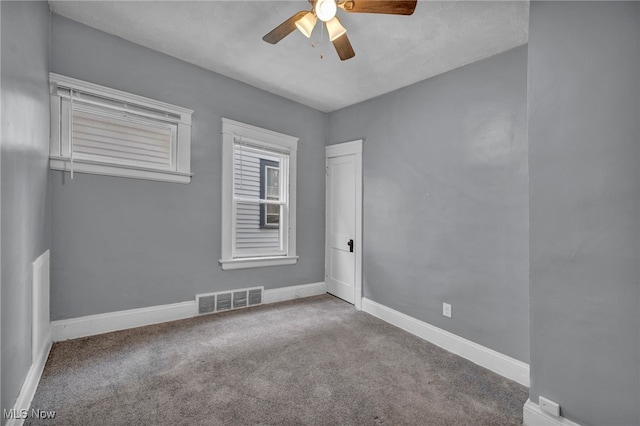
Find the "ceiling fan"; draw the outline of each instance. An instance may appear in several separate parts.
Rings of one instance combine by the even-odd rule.
[[[403,15],[412,15],[415,9],[418,0],[308,0],[312,6],[311,11],[304,10],[296,13],[263,37],[264,41],[275,45],[297,28],[309,39],[318,19],[324,22],[330,39],[342,61],[354,57],[355,53],[346,34],[346,30],[336,16],[338,8],[350,13],[369,13]]]

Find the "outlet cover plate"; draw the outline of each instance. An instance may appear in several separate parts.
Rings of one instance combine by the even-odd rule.
[[[452,317],[452,307],[450,304],[446,303],[443,302],[443,316],[450,318]]]

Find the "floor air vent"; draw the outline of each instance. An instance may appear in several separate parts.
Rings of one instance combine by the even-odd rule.
[[[254,288],[243,289],[237,290],[203,294],[196,295],[196,303],[199,314],[207,314],[248,307],[262,304],[264,287],[256,287]]]

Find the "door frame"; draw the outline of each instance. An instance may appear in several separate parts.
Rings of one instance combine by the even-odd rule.
[[[355,260],[354,305],[357,310],[362,310],[363,289],[362,282],[362,249],[363,245],[362,232],[363,179],[362,160],[362,152],[364,139],[357,140],[331,145],[325,147],[325,281],[327,277],[329,246],[329,231],[328,222],[330,213],[328,209],[329,186],[326,183],[326,178],[328,171],[328,160],[332,158],[350,155],[355,155],[355,178],[356,182],[355,201]]]

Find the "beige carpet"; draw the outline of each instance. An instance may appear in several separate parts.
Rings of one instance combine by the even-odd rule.
[[[257,424],[282,425],[521,425],[522,407],[527,398],[526,388],[355,309],[350,305],[328,295],[310,298],[134,329],[54,344],[32,405],[33,409],[57,411],[54,420],[27,419],[25,425],[234,425]]]

